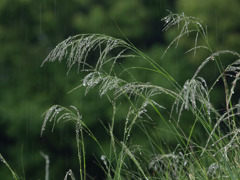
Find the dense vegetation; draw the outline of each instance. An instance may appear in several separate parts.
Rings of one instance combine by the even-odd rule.
[[[107,3],[99,4],[89,12],[88,4],[74,2],[67,5],[62,1],[55,4],[44,0],[39,4],[22,1],[11,3],[3,1],[2,6],[9,7],[12,11],[1,11],[3,17],[11,17],[5,23],[1,32],[5,44],[2,48],[1,73],[1,114],[2,119],[1,144],[1,153],[7,161],[17,172],[20,178],[44,177],[44,152],[50,156],[50,176],[55,179],[64,177],[66,171],[71,168],[77,178],[78,167],[76,161],[77,155],[76,146],[74,142],[74,124],[68,123],[60,123],[53,134],[48,130],[39,138],[42,121],[40,115],[50,104],[60,104],[69,108],[55,106],[48,113],[61,111],[63,116],[68,111],[75,120],[85,127],[79,131],[80,139],[84,137],[85,154],[81,154],[83,143],[78,148],[80,157],[85,157],[79,160],[83,168],[87,164],[86,172],[92,176],[103,176],[101,168],[107,176],[116,178],[133,176],[160,177],[160,170],[166,171],[165,177],[175,177],[176,173],[182,177],[218,177],[219,173],[224,176],[234,178],[237,166],[237,140],[238,134],[237,121],[239,90],[237,85],[238,75],[237,59],[239,58],[237,52],[218,49],[237,49],[239,41],[236,31],[239,26],[236,22],[219,21],[222,10],[226,10],[221,3],[214,4],[214,11],[209,11],[210,15],[202,14],[197,11],[198,6],[191,6],[179,0],[176,4],[180,11],[200,17],[208,24],[208,34],[204,25],[198,19],[190,18],[182,14],[164,19],[167,24],[174,18],[183,20],[179,27],[168,30],[165,34],[165,41],[170,42],[176,37],[172,48],[167,48],[157,42],[163,42],[164,38],[160,28],[162,23],[158,22],[163,15],[156,12],[167,13],[156,8],[156,2],[147,4],[134,2],[122,1],[112,5]],[[73,36],[63,42],[69,45],[71,39],[72,50],[73,57],[80,57],[78,50],[89,43],[89,49],[85,47],[87,54],[83,54],[83,61],[70,60],[66,57],[60,60],[68,63],[68,76],[64,75],[65,63],[48,65],[39,70],[42,60],[53,46],[71,34],[84,32],[104,33],[119,38],[114,38],[99,34],[87,34],[79,36]],[[110,20],[104,20],[104,13],[110,10],[122,33],[117,28],[115,24],[109,26]],[[141,14],[133,13],[133,20],[127,15],[136,7],[145,9]],[[1,166],[0,173],[7,178],[11,178],[6,167]],[[222,157],[221,153],[226,157],[224,161],[213,157],[215,148],[220,149],[215,157]],[[65,96],[68,91],[82,83],[86,87],[77,89]],[[51,53],[47,61],[57,60],[58,56]],[[183,165],[186,163],[193,171],[186,173]],[[39,8],[39,16],[34,15],[35,11],[30,6]],[[229,18],[238,16],[234,8]],[[94,23],[85,29],[90,17]],[[81,7],[79,12],[86,13],[79,15],[73,8]],[[93,59],[100,60],[103,58],[95,68]],[[101,27],[114,27],[115,31],[106,29]],[[122,157],[126,158],[126,164],[120,161]],[[65,51],[57,46],[56,52]],[[14,16],[14,12],[20,14],[19,18]],[[85,172],[80,172],[80,176],[85,177]],[[205,16],[215,18],[211,20],[205,18]],[[123,41],[124,35],[130,39]],[[131,174],[124,173],[129,168]],[[199,66],[201,71],[194,73]],[[191,22],[200,22],[192,26]],[[197,166],[200,172],[194,172]],[[96,149],[96,141],[100,148]],[[115,153],[114,146],[119,150]],[[73,20],[70,23],[66,17]],[[178,49],[173,48],[178,43]],[[174,165],[171,159],[175,162],[180,162]],[[191,164],[197,158],[197,163]],[[100,43],[102,48],[97,50]],[[173,169],[167,167],[172,164]],[[233,156],[229,158],[228,152]],[[53,30],[58,26],[58,31]],[[78,109],[82,116],[78,115]],[[39,169],[33,172],[33,168]],[[154,169],[156,164],[157,173]],[[192,8],[196,14],[191,12]],[[211,8],[212,4],[207,5]]]

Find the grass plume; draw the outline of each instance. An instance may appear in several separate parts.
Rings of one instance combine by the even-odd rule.
[[[85,75],[82,79],[81,84],[72,90],[85,87],[85,96],[92,89],[98,89],[99,96],[106,98],[112,106],[112,115],[110,123],[106,125],[102,123],[110,138],[109,150],[106,152],[97,138],[86,124],[83,118],[76,106],[65,107],[58,105],[54,105],[45,112],[41,132],[42,136],[48,124],[52,122],[52,132],[59,121],[70,121],[75,123],[76,145],[76,152],[79,165],[79,175],[81,180],[92,178],[87,173],[85,137],[85,133],[89,134],[101,151],[102,155],[96,158],[97,163],[105,174],[106,179],[118,180],[123,179],[200,179],[239,179],[240,169],[239,141],[240,133],[239,122],[240,104],[232,99],[236,97],[237,84],[240,78],[240,56],[238,52],[229,50],[219,50],[215,52],[208,41],[207,28],[198,18],[169,12],[169,15],[162,19],[165,23],[163,31],[167,31],[171,28],[177,28],[179,33],[162,54],[162,59],[172,46],[178,47],[181,38],[186,36],[190,38],[189,34],[193,35],[194,46],[185,53],[193,52],[194,57],[198,55],[199,49],[204,49],[208,51],[207,57],[203,59],[194,73],[181,86],[160,64],[135,47],[131,42],[101,34],[83,34],[70,37],[57,45],[49,54],[43,62],[42,66],[48,62],[65,62],[69,73],[74,66]],[[210,98],[219,81],[222,81],[225,103],[224,112],[216,108]],[[136,71],[146,71],[166,80],[168,84],[157,84],[153,82],[137,80]],[[208,69],[210,63],[214,64],[218,72],[218,76],[213,83],[200,76],[203,69]],[[117,127],[116,123],[120,110],[124,106],[125,114],[121,136],[117,138],[115,131]],[[131,138],[139,129],[144,137],[146,147],[134,143]],[[128,63],[126,68],[124,63],[135,60],[142,61],[146,66],[139,67]],[[15,180],[19,179],[0,153],[0,159],[10,170]],[[163,137],[164,133],[172,136],[177,143],[171,144]],[[233,62],[225,67],[222,62],[227,57],[235,58]],[[66,174],[64,179],[76,180],[71,169]],[[161,99],[168,99],[174,104],[169,108]],[[186,130],[181,125],[187,122],[192,126]],[[197,128],[201,128],[201,138],[197,139]],[[88,56],[96,58],[95,65]],[[185,112],[190,112],[187,117],[191,117],[186,120]],[[42,154],[46,161],[47,156]]]
[[[232,100],[240,72],[240,56],[237,52],[228,50],[213,51],[208,40],[207,29],[199,19],[181,14],[175,14],[170,11],[169,15],[162,19],[165,23],[163,31],[176,27],[181,30],[179,34],[166,49],[162,56],[162,58],[174,44],[178,47],[180,38],[190,34],[195,34],[194,43],[194,47],[187,51],[186,53],[193,51],[196,57],[198,50],[202,48],[208,50],[209,56],[203,60],[193,75],[186,80],[183,87],[158,63],[139,50],[130,42],[100,34],[86,34],[70,37],[59,44],[54,48],[43,62],[66,61],[69,72],[76,63],[79,71],[87,72],[80,85],[73,90],[85,87],[85,95],[93,88],[98,88],[99,96],[106,96],[113,107],[113,112],[112,121],[109,127],[104,127],[111,137],[110,148],[110,155],[104,152],[100,159],[103,163],[102,169],[105,173],[108,179],[141,179],[141,177],[145,179],[197,179],[201,178],[206,179],[217,179],[228,178],[233,179],[239,176],[238,164],[239,134],[240,131],[235,122],[239,115],[240,104],[233,104]],[[43,132],[48,121],[54,121],[53,125],[63,119],[70,120],[74,120],[77,125],[75,129],[83,129],[89,132],[96,142],[101,147],[96,138],[84,124],[79,115],[73,115],[69,109],[55,105],[46,112],[43,124],[42,131]],[[153,123],[156,118],[155,114],[163,123],[170,133],[174,136],[178,143],[176,147],[172,148],[160,137],[162,143],[157,143],[152,135],[146,128],[146,123]],[[117,102],[123,97],[129,102],[129,108],[126,116],[122,139],[117,139],[114,134],[115,120],[117,117]],[[220,78],[223,82],[225,91],[226,105],[225,113],[221,114],[213,105],[211,101],[211,93]],[[134,77],[133,69],[145,70],[158,75],[170,82],[171,87],[166,87],[148,82],[137,81]],[[135,126],[139,127],[144,133],[148,139],[150,146],[143,155],[137,155],[137,146],[131,145],[129,138],[133,132]],[[213,84],[209,85],[208,81],[199,75],[204,68],[208,68],[209,62],[214,62],[219,72],[219,76]],[[183,111],[191,111],[193,119],[192,126],[189,132],[185,132],[180,125]],[[119,68],[118,62],[127,61],[135,58],[145,61],[149,66],[147,67],[137,67]],[[174,100],[169,118],[163,115],[162,111],[167,111],[166,107],[157,100],[163,95]],[[197,123],[203,128],[202,133],[205,134],[206,140],[197,141],[193,138]],[[221,61],[222,55],[230,55],[237,58],[233,63],[224,68]],[[82,156],[84,159],[84,144],[80,145],[84,141],[82,133],[77,140],[78,149],[82,149]],[[98,55],[95,66],[88,61],[88,55],[93,52]],[[230,74],[233,78],[230,89],[228,86],[229,82],[226,78]],[[220,130],[223,125],[227,127],[227,132]],[[59,111],[66,111],[63,115],[58,115]],[[199,44],[199,38],[203,39],[203,44]],[[85,177],[80,172],[82,179],[87,179]],[[82,160],[80,158],[78,163],[82,164]],[[83,166],[85,167],[85,160],[83,160]],[[126,74],[130,75],[126,79]],[[77,108],[72,108],[77,112]]]

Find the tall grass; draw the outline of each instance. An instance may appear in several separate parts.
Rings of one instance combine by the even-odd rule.
[[[86,95],[91,88],[97,88],[100,96],[106,96],[112,105],[113,111],[111,124],[105,128],[111,138],[109,153],[105,152],[98,140],[85,125],[76,108],[77,115],[67,108],[56,105],[50,108],[46,113],[42,129],[43,131],[48,121],[54,121],[54,124],[63,119],[68,120],[74,120],[76,124],[76,139],[80,168],[80,179],[86,179],[86,168],[84,140],[82,131],[87,131],[102,150],[100,166],[106,175],[106,179],[231,179],[239,179],[239,173],[239,131],[238,124],[240,104],[233,104],[232,100],[240,72],[240,56],[236,51],[224,50],[214,52],[208,40],[207,29],[199,19],[181,14],[170,14],[161,20],[165,21],[164,31],[176,26],[181,33],[170,43],[163,55],[174,45],[177,47],[181,38],[190,34],[195,36],[194,47],[187,51],[187,53],[193,52],[196,57],[199,49],[206,49],[210,54],[204,59],[195,72],[182,86],[158,63],[135,47],[127,38],[126,41],[100,34],[86,34],[70,37],[57,45],[43,62],[66,61],[69,72],[75,64],[79,71],[84,71],[87,75],[82,79],[82,83],[73,90],[84,87]],[[178,141],[174,148],[165,142],[162,137],[158,142],[147,126],[155,121],[161,121],[168,132]],[[124,101],[122,96],[129,102],[129,108],[125,118],[122,137],[117,139],[113,131],[116,127],[115,121],[118,116],[119,101]],[[225,97],[225,108],[224,113],[220,113],[212,104],[210,96],[219,80],[223,82]],[[164,78],[172,86],[156,85],[151,82],[141,82],[136,78],[133,70],[148,71]],[[142,130],[148,139],[150,147],[142,147],[137,144],[131,144],[130,138],[134,131],[135,126]],[[219,75],[215,82],[209,85],[208,81],[200,76],[201,71],[208,68],[208,63],[214,63]],[[192,123],[190,131],[184,131],[181,125],[183,111],[188,111],[192,113]],[[144,61],[148,64],[142,67],[132,66],[127,68],[119,65],[119,62],[131,61],[135,58],[140,61]],[[174,101],[168,118],[163,112],[168,111],[160,102],[162,95]],[[235,60],[225,68],[222,64],[222,55],[232,56]],[[202,139],[197,141],[194,137],[196,126],[202,126]],[[91,52],[98,55],[96,65],[88,62],[88,57]],[[228,130],[223,131],[222,126]],[[62,110],[67,111],[61,114]]]
[[[128,39],[124,40],[101,34],[83,34],[70,37],[57,45],[44,60],[42,65],[48,62],[65,61],[70,72],[74,66],[85,75],[80,85],[73,89],[85,88],[85,96],[93,88],[98,89],[99,96],[107,98],[112,106],[113,110],[111,122],[108,126],[103,125],[110,138],[110,146],[107,152],[102,146],[98,139],[87,126],[77,108],[73,106],[68,108],[58,105],[54,105],[46,111],[41,133],[45,130],[47,123],[52,122],[54,126],[61,121],[71,121],[75,122],[76,143],[77,149],[76,156],[79,162],[79,175],[81,180],[92,178],[86,172],[86,150],[83,137],[85,132],[91,136],[103,153],[97,160],[100,167],[105,173],[106,179],[192,179],[240,179],[239,161],[240,157],[239,150],[239,129],[238,124],[240,109],[240,104],[232,101],[239,78],[240,72],[240,56],[236,51],[224,50],[214,52],[208,40],[207,29],[199,19],[181,14],[175,14],[169,11],[169,15],[162,19],[165,23],[163,31],[176,27],[179,31],[179,35],[171,42],[162,56],[163,57],[172,46],[178,47],[180,39],[190,34],[194,36],[194,47],[188,50],[187,53],[193,52],[193,56],[197,56],[200,49],[205,49],[209,55],[204,59],[195,72],[182,86],[158,62],[152,59],[134,46]],[[211,99],[211,95],[220,80],[223,85],[225,104],[224,111],[215,108]],[[122,136],[117,138],[115,133],[118,111],[122,101],[127,101],[129,105],[125,116]],[[138,80],[135,71],[154,73],[169,83],[160,85]],[[200,75],[203,69],[207,69],[210,63],[214,64],[219,73],[215,81],[211,84]],[[147,140],[148,148],[131,142],[131,137],[137,129],[141,130]],[[156,131],[152,132],[153,123],[156,130],[170,134],[176,140],[176,144],[170,144]],[[182,121],[186,122],[183,115],[187,111],[191,113],[191,117],[188,121],[192,124],[190,130],[185,130],[182,126]],[[146,66],[133,66],[125,67],[119,63],[135,60],[145,62]],[[236,59],[224,68],[222,61],[222,55]],[[161,98],[168,98],[173,104],[169,110],[166,104],[161,104]],[[98,55],[95,65],[87,58],[93,54]],[[70,178],[75,179],[72,170],[68,170],[64,179]],[[195,138],[195,132],[201,126],[201,139]],[[166,117],[166,112],[170,113]]]
[[[2,155],[1,153],[0,155],[0,160],[3,164],[7,165],[6,166],[10,171],[12,175],[14,180],[19,180],[19,179],[16,173],[15,172],[10,166],[7,162]]]

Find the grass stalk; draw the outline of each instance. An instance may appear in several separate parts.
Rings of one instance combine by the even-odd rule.
[[[76,138],[81,180],[86,180],[86,154],[84,142],[84,132],[88,133],[98,145],[103,153],[101,158],[104,164],[102,168],[108,178],[116,180],[136,178],[153,179],[187,179],[213,179],[217,177],[224,177],[235,178],[236,176],[231,169],[237,162],[230,161],[230,151],[237,152],[239,131],[235,122],[238,114],[239,105],[232,102],[233,93],[240,75],[239,64],[240,55],[235,51],[223,50],[215,52],[208,41],[207,29],[199,19],[183,14],[175,14],[170,12],[168,16],[162,19],[165,23],[163,31],[175,26],[180,30],[179,34],[168,46],[162,56],[166,54],[170,47],[174,45],[178,46],[180,39],[191,34],[195,34],[194,47],[187,51],[197,55],[197,50],[201,48],[207,49],[210,55],[203,60],[191,78],[186,81],[183,87],[157,62],[138,49],[124,36],[127,41],[100,34],[86,34],[70,37],[54,48],[42,63],[67,60],[68,73],[75,64],[80,69],[88,74],[82,79],[82,83],[74,89],[85,88],[85,95],[93,88],[98,88],[100,97],[106,96],[113,108],[111,122],[108,127],[104,126],[110,137],[109,154],[105,153],[97,139],[81,119],[77,109],[73,107],[75,113],[68,109],[57,105],[52,107],[46,112],[42,129],[42,133],[48,121],[58,122],[62,119],[73,120],[76,124]],[[177,142],[176,146],[167,145],[164,139],[160,137],[165,147],[156,142],[153,134],[146,129],[144,121],[153,124],[155,120],[164,124],[168,130],[161,127],[155,129],[171,133]],[[137,155],[131,141],[131,136],[134,132],[134,127],[139,127],[144,133],[149,142],[150,146],[146,152],[145,157]],[[221,114],[212,104],[210,100],[211,93],[220,78],[223,82],[223,87],[225,94],[226,113]],[[118,114],[116,103],[121,97],[128,102],[129,108],[125,108],[126,114],[121,140],[117,139],[114,133],[116,126],[115,122]],[[145,71],[159,75],[170,82],[171,86],[155,85],[150,82],[142,82],[136,81],[134,71],[131,70]],[[202,69],[208,67],[208,63],[214,61],[219,72],[219,76],[209,89],[208,82],[200,76]],[[130,60],[136,57],[147,63],[149,67],[130,66],[126,68],[117,66],[117,62],[123,60]],[[174,101],[169,118],[165,115],[166,109],[158,101],[161,94]],[[180,125],[184,111],[189,111],[193,120],[191,128],[185,131]],[[239,58],[224,69],[220,56],[228,54]],[[89,54],[97,49],[100,51],[95,65],[89,64],[87,60]],[[194,139],[197,127],[201,125],[203,137],[199,140]],[[237,74],[230,87],[226,76],[228,72]],[[221,132],[222,123],[228,128],[229,132]],[[198,45],[200,38],[204,39],[203,45]],[[129,173],[126,167],[130,167],[134,170]],[[219,159],[223,154],[224,160]],[[126,79],[126,73],[130,78]],[[60,117],[59,112],[63,113]],[[223,174],[219,173],[219,169]]]

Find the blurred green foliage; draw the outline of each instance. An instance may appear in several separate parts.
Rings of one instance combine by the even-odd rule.
[[[25,0],[0,0],[0,7],[0,139],[0,151],[7,161],[19,175],[28,179],[44,179],[44,160],[38,152],[42,151],[50,156],[50,173],[52,179],[62,179],[69,168],[76,172],[78,168],[76,160],[76,147],[74,141],[74,127],[69,123],[64,123],[56,128],[54,134],[50,134],[50,127],[44,136],[40,138],[41,125],[43,121],[41,114],[49,107],[54,104],[60,104],[64,106],[74,105],[79,108],[87,125],[91,128],[97,137],[101,137],[103,145],[108,137],[103,137],[104,128],[100,125],[99,120],[106,122],[111,116],[111,106],[106,99],[102,99],[92,90],[85,98],[83,89],[67,94],[70,90],[80,84],[81,74],[75,69],[66,77],[67,70],[64,63],[48,64],[40,68],[42,62],[49,52],[60,42],[69,36],[84,33],[102,33],[112,36],[122,38],[127,37],[137,47],[161,64],[172,75],[183,84],[186,77],[190,77],[195,68],[199,65],[205,54],[194,57],[191,53],[183,58],[178,55],[190,48],[194,45],[188,42],[194,42],[194,37],[180,41],[178,49],[170,49],[168,54],[161,60],[161,56],[167,45],[176,35],[175,30],[163,34],[161,18],[168,14],[167,10],[183,12],[189,15],[199,17],[208,26],[209,36],[213,47],[217,49],[233,49],[238,50],[240,39],[239,29],[240,25],[238,20],[240,15],[238,10],[239,0],[234,0],[230,3],[225,0],[213,0],[191,1],[181,0],[177,1],[159,0],[121,0],[111,1],[105,0],[101,1],[95,0],[88,1],[70,0],[41,0],[37,1]],[[89,141],[87,144],[90,167],[95,167],[93,154],[98,153],[93,142]],[[140,71],[139,79],[156,83],[162,83],[157,76],[148,76]],[[11,180],[11,175],[1,163],[0,168],[0,177]],[[103,175],[89,167],[88,172],[99,179]],[[171,106],[170,102],[163,102]],[[119,123],[121,127],[121,116]]]

